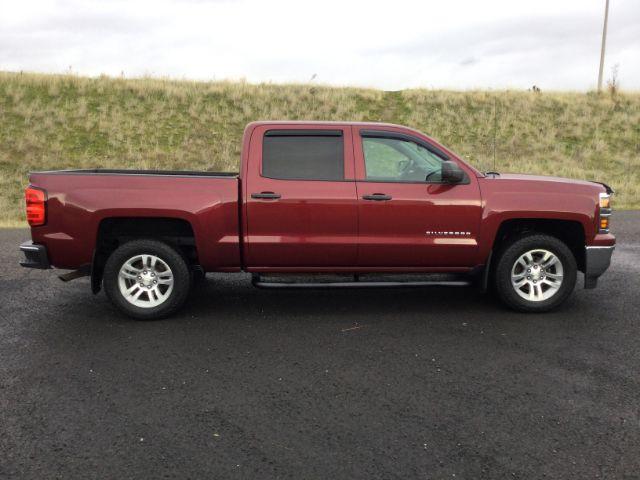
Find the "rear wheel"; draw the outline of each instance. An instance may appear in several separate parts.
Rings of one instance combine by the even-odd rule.
[[[502,301],[515,310],[526,312],[543,312],[551,310],[557,307],[567,299],[574,289],[576,281],[577,268],[575,259],[570,249],[560,240],[551,236],[540,234],[531,234],[517,238],[504,247],[498,255],[494,277],[496,290]]]
[[[191,272],[182,254],[163,242],[152,240],[135,240],[123,244],[112,253],[105,266],[103,281],[106,294],[115,306],[124,313],[137,319],[149,320],[165,317],[175,312],[186,301],[191,281]]]

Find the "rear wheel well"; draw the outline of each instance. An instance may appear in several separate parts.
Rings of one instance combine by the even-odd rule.
[[[511,219],[503,222],[499,228],[494,241],[493,252],[497,252],[515,238],[530,233],[543,233],[557,238],[567,245],[573,254],[579,270],[584,272],[585,260],[585,235],[583,225],[576,221],[552,219]]]
[[[112,252],[122,244],[135,239],[147,238],[161,241],[170,245],[183,254],[189,264],[193,266],[198,265],[198,258],[194,234],[191,224],[186,220],[174,218],[163,218],[149,217],[145,218],[131,217],[104,218],[100,224],[98,230],[92,265],[92,292],[97,293],[100,289],[105,264]]]

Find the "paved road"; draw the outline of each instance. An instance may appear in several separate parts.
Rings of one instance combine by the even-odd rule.
[[[158,322],[134,322],[117,314],[103,295],[91,296],[86,279],[63,285],[52,272],[28,271],[18,267],[17,243],[28,235],[24,230],[0,230],[0,478],[292,478],[296,479],[417,478],[638,478],[640,470],[640,212],[616,214],[614,228],[620,240],[612,268],[602,279],[599,290],[579,290],[560,312],[537,316],[516,314],[471,289],[431,289],[356,291],[265,291],[252,288],[246,276],[214,275],[194,294],[188,307],[178,317]]]

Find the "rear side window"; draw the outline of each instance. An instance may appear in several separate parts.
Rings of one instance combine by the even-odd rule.
[[[342,131],[271,130],[266,132],[263,141],[262,176],[278,179],[325,180],[344,180],[344,151]]]

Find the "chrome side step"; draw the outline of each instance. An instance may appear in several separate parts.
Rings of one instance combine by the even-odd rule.
[[[472,285],[471,280],[431,280],[409,281],[360,281],[358,275],[355,275],[353,281],[310,282],[264,281],[261,276],[257,274],[252,274],[252,283],[255,287],[269,289],[310,289],[326,289],[349,288],[390,288],[439,286],[456,287],[464,287]]]

